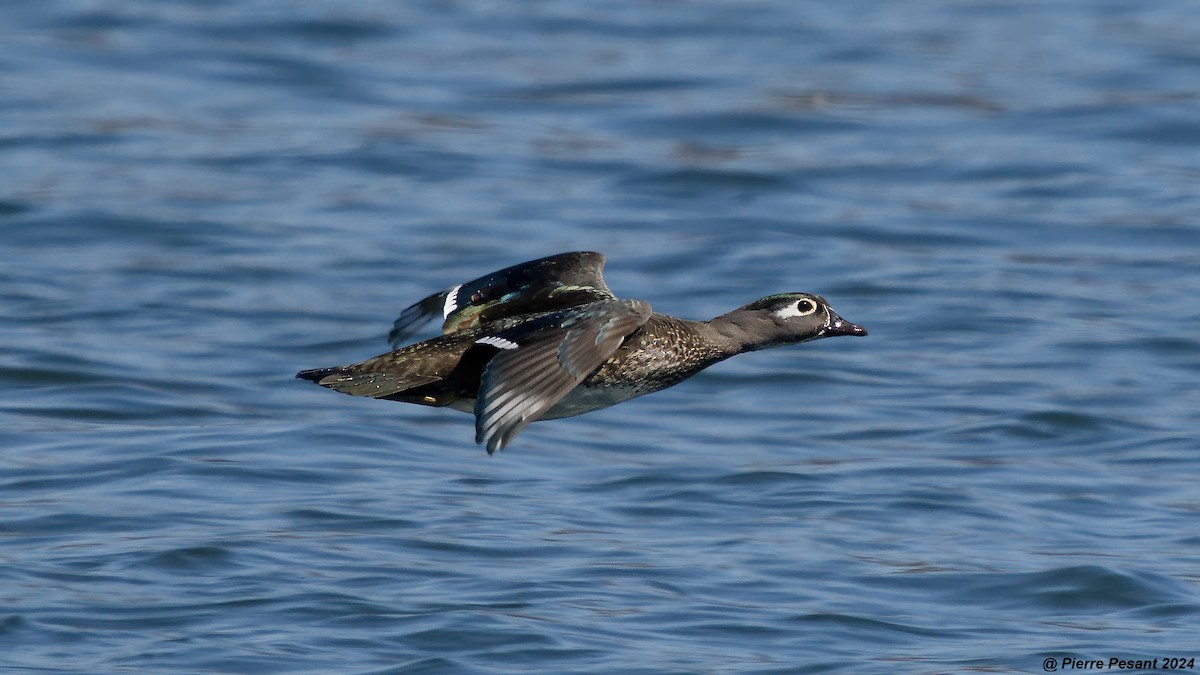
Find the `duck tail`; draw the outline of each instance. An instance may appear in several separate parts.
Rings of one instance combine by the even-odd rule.
[[[426,392],[411,396],[405,395],[409,390],[438,381],[441,377],[437,375],[401,374],[363,370],[363,364],[304,370],[296,374],[296,378],[310,381],[322,386],[348,395],[390,399],[422,403],[426,405],[447,405],[428,399],[430,395]]]
[[[340,373],[345,372],[343,368],[339,367],[332,367],[330,368],[322,368],[303,370],[299,372],[295,375],[296,378],[318,383],[323,379],[328,376]]]

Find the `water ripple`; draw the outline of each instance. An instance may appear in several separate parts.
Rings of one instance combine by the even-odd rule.
[[[1200,627],[1195,529],[1200,331],[1194,94],[1197,25],[1185,3],[810,3],[581,4],[366,3],[337,8],[276,3],[9,3],[0,192],[1,569],[0,662],[12,669],[66,672],[1032,672],[1050,655],[1151,656],[1186,652]],[[704,320],[772,292],[813,290],[872,333],[866,340],[828,340],[739,356],[662,393],[579,418],[535,424],[493,458],[474,445],[472,418],[453,411],[342,397],[292,379],[297,369],[355,361],[383,351],[388,323],[409,302],[483,272],[555,251],[604,250],[610,287],[675,315]]]

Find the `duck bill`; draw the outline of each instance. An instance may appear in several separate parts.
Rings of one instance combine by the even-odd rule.
[[[821,333],[823,337],[842,335],[857,336],[863,336],[867,335],[867,329],[861,326],[857,325],[845,320],[830,309],[829,316],[829,321]]]

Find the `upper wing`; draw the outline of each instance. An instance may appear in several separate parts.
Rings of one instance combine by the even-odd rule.
[[[641,300],[604,300],[541,317],[475,341],[496,347],[499,351],[484,370],[476,397],[476,442],[485,442],[489,454],[504,446],[527,425],[536,420],[614,354],[626,337],[645,324],[651,314],[650,305]]]
[[[396,320],[388,337],[391,347],[397,348],[422,326],[440,314],[443,318],[443,334],[475,328],[498,319],[527,314],[551,312],[603,300],[615,299],[602,277],[604,255],[593,252],[570,252],[547,257],[509,267],[432,295],[405,309]]]
[[[393,350],[399,349],[405,341],[436,316],[441,313],[448,295],[452,289],[447,289],[439,293],[427,297],[403,310],[394,323],[392,329],[388,335],[389,344]]]

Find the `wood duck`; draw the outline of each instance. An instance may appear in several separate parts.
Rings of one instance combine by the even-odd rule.
[[[388,337],[393,351],[352,365],[304,370],[295,376],[346,394],[458,409],[476,415],[476,443],[484,443],[489,455],[506,446],[516,434],[533,421],[579,415],[673,386],[715,363],[741,353],[839,335],[866,336],[866,329],[840,318],[819,295],[799,292],[770,295],[708,321],[692,321],[654,312],[646,301],[617,299],[602,279],[603,254],[571,251],[512,266],[430,296],[402,311]],[[439,315],[443,320],[441,336],[405,346],[400,346],[423,325]]]

